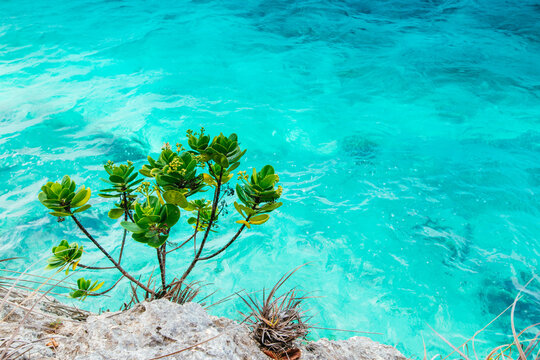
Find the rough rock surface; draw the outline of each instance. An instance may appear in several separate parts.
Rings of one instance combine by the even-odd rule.
[[[211,359],[267,360],[270,358],[261,352],[245,327],[229,319],[210,316],[199,304],[191,303],[181,306],[165,300],[159,300],[151,302],[144,302],[127,311],[88,316],[87,321],[63,321],[61,326],[51,332],[51,323],[55,317],[33,314],[19,331],[16,339],[23,344],[31,345],[31,350],[25,355],[31,359],[55,359],[106,360],[117,359],[127,360],[152,359],[190,347],[190,349],[165,358],[194,360]],[[354,337],[344,341],[331,341],[324,339],[300,346],[302,353],[301,359],[366,360],[405,360],[404,356],[393,347],[379,344],[367,338]],[[20,309],[0,324],[0,338],[5,339],[11,335],[24,314]],[[55,350],[51,349],[53,343],[57,346]],[[4,308],[2,318],[7,314]]]

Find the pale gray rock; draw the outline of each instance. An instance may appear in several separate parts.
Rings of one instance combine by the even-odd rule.
[[[64,321],[61,326],[55,333],[45,332],[52,319],[38,315],[32,315],[17,337],[18,341],[35,342],[35,345],[27,358],[34,359],[120,360],[148,360],[189,348],[183,352],[164,358],[169,359],[204,360],[209,359],[229,360],[268,360],[251,337],[247,328],[229,319],[210,316],[199,304],[191,303],[182,306],[165,300],[158,300],[150,302],[144,302],[127,311],[88,316],[87,321]],[[301,359],[310,360],[320,359],[345,360],[405,360],[404,356],[393,347],[380,344],[363,337],[355,337],[342,341],[330,341],[325,339],[300,345],[302,352]],[[17,318],[0,323],[0,337],[5,339],[14,329]],[[53,350],[44,344],[54,338],[59,347]]]

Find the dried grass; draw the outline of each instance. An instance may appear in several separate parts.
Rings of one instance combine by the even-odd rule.
[[[0,338],[0,360],[8,360],[26,358],[30,358],[35,345],[46,339],[31,341],[18,338],[20,331],[28,322],[31,314],[50,318],[54,320],[73,321],[84,320],[88,316],[87,312],[58,303],[47,295],[55,294],[52,290],[58,288],[68,288],[61,285],[70,275],[64,277],[50,284],[55,276],[45,277],[33,274],[29,272],[34,265],[42,261],[40,258],[36,263],[31,265],[21,272],[5,269],[0,269],[2,273],[18,274],[18,276],[0,276],[0,307],[1,321],[6,321],[17,312],[17,320],[14,328],[6,338]],[[0,259],[0,263],[7,262],[16,258]]]
[[[448,346],[453,350],[444,357],[439,354],[432,357],[433,360],[438,357],[442,360],[446,360],[455,353],[459,354],[461,360],[471,360],[469,354],[469,344],[471,344],[473,357],[476,360],[483,358],[485,360],[540,360],[540,330],[537,329],[534,337],[530,338],[524,338],[524,335],[540,325],[540,323],[535,323],[528,326],[519,332],[515,328],[515,313],[516,307],[519,301],[523,296],[523,291],[535,280],[539,281],[536,276],[529,280],[515,298],[514,302],[510,305],[470,338],[460,345],[456,346],[430,326],[428,325],[437,336]],[[485,356],[480,356],[477,352],[475,345],[476,338],[490,326],[508,312],[510,310],[510,329],[512,342],[502,344],[495,347]],[[427,359],[427,352],[424,346],[424,359]],[[524,350],[524,345],[527,345]]]

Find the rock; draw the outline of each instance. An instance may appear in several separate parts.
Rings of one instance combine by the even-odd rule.
[[[16,339],[28,342],[38,340],[32,351],[31,359],[37,359],[120,360],[146,360],[177,352],[165,359],[201,360],[205,359],[258,360],[270,359],[261,352],[246,327],[226,318],[211,316],[198,304],[192,302],[182,306],[165,300],[158,300],[139,304],[127,311],[88,316],[87,321],[65,321],[53,334],[45,332],[52,320],[37,314],[32,314]],[[331,341],[324,339],[300,346],[302,353],[301,359],[309,360],[321,359],[344,360],[405,360],[404,356],[392,347],[379,344],[367,338],[355,337],[342,341]],[[17,318],[0,324],[0,337],[5,338],[17,323]],[[43,344],[52,337],[59,345],[54,351]],[[186,347],[190,349],[179,352]],[[19,309],[16,314],[21,315]]]

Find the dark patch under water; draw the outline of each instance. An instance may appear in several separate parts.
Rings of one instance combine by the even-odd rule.
[[[364,163],[371,161],[375,158],[378,148],[378,144],[361,135],[351,135],[342,139],[340,145],[343,151],[349,156],[353,157],[358,165]]]

